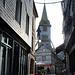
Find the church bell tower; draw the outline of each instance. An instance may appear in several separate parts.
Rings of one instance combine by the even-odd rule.
[[[40,44],[39,42],[39,48],[42,44],[45,45],[46,47],[50,47],[51,45],[50,41],[51,37],[51,28],[50,21],[48,19],[46,9],[45,3],[44,6],[41,20],[39,24],[39,27],[41,31],[40,33],[40,37],[42,40]]]

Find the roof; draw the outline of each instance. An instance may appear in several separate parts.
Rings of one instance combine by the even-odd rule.
[[[36,66],[51,66],[53,64],[36,64]]]
[[[36,48],[36,52],[43,46],[46,48],[44,49],[48,49],[51,50],[52,54],[54,52],[52,52],[51,48],[46,47],[44,44],[43,43],[40,47],[39,46],[37,50]]]
[[[36,17],[38,17],[37,9],[36,8],[34,0],[33,2],[33,9],[34,7],[33,12],[34,12]]]
[[[36,51],[39,50],[43,45],[46,49],[46,47],[43,43],[37,50],[36,48]]]
[[[44,6],[42,16],[41,20],[39,24],[40,25],[50,25],[50,23],[47,16],[46,7],[44,3]]]
[[[62,44],[56,48],[56,54],[57,54],[62,51],[64,51],[65,47],[64,44]]]

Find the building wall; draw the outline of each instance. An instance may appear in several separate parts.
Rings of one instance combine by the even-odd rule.
[[[17,33],[25,42],[26,40],[26,42],[31,48],[31,42],[32,36],[31,38],[32,34],[32,18],[33,10],[32,9],[33,1],[29,0],[31,1],[27,0],[21,0],[22,4],[21,18],[21,24],[20,26],[16,20],[15,20],[16,6],[16,0],[11,0],[13,1],[7,0],[5,0],[5,5],[3,5],[3,2],[2,4],[1,0],[0,1],[0,10],[1,8],[0,12],[0,16],[4,19],[2,20],[6,20],[4,21]],[[26,24],[26,13],[28,13],[29,17],[29,34],[28,36],[25,32]]]
[[[43,46],[38,50],[37,50],[35,54],[37,63],[39,62],[43,62],[45,64],[51,64],[51,51],[44,46]],[[45,56],[45,60],[43,60],[43,56]]]
[[[64,35],[65,40],[64,41],[65,45],[66,57],[66,64],[67,62],[66,67],[66,74],[68,75],[70,73],[72,75],[74,75],[75,69],[74,71],[75,68],[73,67],[75,62],[74,59],[75,57],[74,56],[75,52],[74,54],[75,50],[74,46],[75,42],[75,38],[74,40],[75,36],[75,8],[74,10],[75,6],[75,0],[66,0],[68,1],[64,0],[64,3],[62,3],[66,5],[63,7],[67,10],[63,11],[64,15],[63,14],[64,18],[64,22],[65,22],[63,26],[64,30],[64,33],[65,37]]]
[[[0,0],[0,23],[1,21],[0,26],[0,54],[1,52],[0,56],[0,61],[4,58],[1,55],[2,55],[2,51],[1,53],[3,47],[5,46],[5,47],[9,46],[10,48],[10,45],[8,44],[4,44],[6,43],[2,41],[4,37],[2,36],[7,36],[11,37],[9,38],[12,39],[12,46],[11,50],[12,48],[11,52],[12,51],[10,55],[10,53],[6,55],[6,59],[7,57],[7,56],[11,55],[12,57],[10,58],[12,61],[11,65],[12,64],[10,69],[12,68],[12,70],[11,74],[7,74],[10,75],[34,75],[35,67],[35,25],[37,14],[36,8],[33,0],[21,0],[21,4],[22,2],[21,17],[21,23],[19,24],[15,18],[16,14],[16,6],[19,6],[17,5],[16,4],[16,0],[5,0],[5,4],[2,3],[3,0]],[[26,18],[27,14],[29,17],[29,34],[28,34],[24,31],[26,31],[26,26],[27,18],[26,20],[27,16]],[[4,75],[7,71],[6,70],[10,67],[5,68],[5,70],[2,74],[1,71],[1,63],[4,61],[0,62],[0,75],[3,75],[4,72]],[[8,66],[8,62],[10,62],[10,60],[8,61],[8,60],[2,64],[7,63]],[[14,70],[12,67],[15,65],[15,66]],[[10,39],[7,37],[6,37],[7,39],[8,40]],[[18,46],[18,48],[16,47],[14,46]],[[16,65],[17,62],[17,67]],[[17,0],[19,1],[20,1],[20,0]],[[24,66],[26,67],[23,67]]]
[[[36,23],[35,25],[36,21],[36,16],[37,18],[36,14],[35,16],[36,12],[34,8],[33,6],[33,11],[32,24],[32,41],[31,46],[32,44],[31,51],[28,56],[28,65],[29,63],[28,70],[28,75],[35,75],[35,31]]]
[[[37,49],[35,53],[36,59],[36,65],[38,66],[42,64],[46,64],[45,65],[47,64],[47,66],[44,66],[44,68],[46,71],[49,66],[49,68],[51,72],[51,74],[55,74],[55,56],[53,52],[52,53],[51,49],[49,49],[42,45],[38,50]],[[43,56],[45,59],[46,60],[43,60]],[[50,65],[48,65],[48,64],[49,64]]]
[[[48,39],[50,39],[51,35],[50,36],[51,30],[51,28],[47,26],[45,27],[47,27],[47,31],[44,31],[43,28],[45,26],[40,26],[41,33],[40,34],[42,38],[42,35],[48,35]]]
[[[40,31],[41,29],[40,37],[42,41],[43,42],[39,43],[39,47],[43,44],[47,47],[51,46],[50,45],[50,40],[51,36],[50,32],[51,34],[51,30],[50,26],[42,25],[40,25]],[[42,29],[45,28],[47,27],[47,30],[45,31]],[[43,36],[47,36],[47,38],[41,37]]]
[[[28,75],[35,75],[35,56],[30,53],[28,55]]]

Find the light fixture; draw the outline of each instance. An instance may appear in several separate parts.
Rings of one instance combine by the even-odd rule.
[[[39,40],[38,38],[39,43],[41,43],[41,38],[39,36]]]

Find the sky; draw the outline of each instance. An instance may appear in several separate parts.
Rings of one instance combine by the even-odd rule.
[[[55,48],[62,44],[63,42],[63,37],[62,30],[63,26],[62,28],[63,18],[63,16],[61,7],[61,3],[57,3],[53,4],[46,4],[46,9],[49,22],[50,20],[51,28],[51,40],[53,43],[55,47]],[[35,3],[38,14],[38,18],[36,20],[36,30],[38,27],[39,23],[41,20],[43,9],[44,4],[43,6],[43,4],[39,4]],[[62,0],[45,0],[45,3],[47,3],[50,2],[48,3],[53,2],[57,2]],[[44,0],[33,0],[36,2],[44,2]]]

